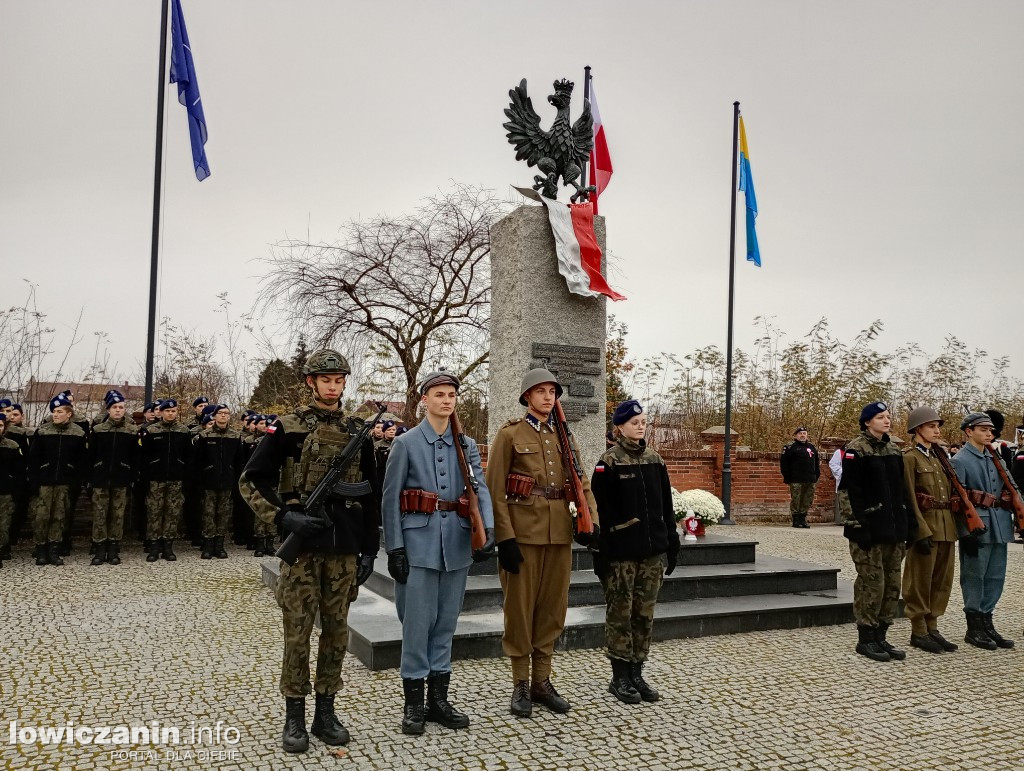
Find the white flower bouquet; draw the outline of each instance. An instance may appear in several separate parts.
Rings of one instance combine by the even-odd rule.
[[[724,506],[720,499],[710,492],[698,489],[688,490],[680,492],[672,487],[672,496],[673,508],[676,520],[680,521],[685,517],[688,510],[692,510],[697,518],[706,526],[718,523],[724,515]]]

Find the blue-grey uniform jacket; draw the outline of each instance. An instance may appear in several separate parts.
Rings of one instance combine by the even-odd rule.
[[[989,450],[983,455],[968,442],[952,459],[952,464],[962,484],[969,490],[973,489],[983,491],[999,498],[1002,494],[1004,485],[1000,476],[993,463],[993,456]],[[1005,509],[976,506],[977,512],[988,530],[979,539],[981,543],[1008,543],[1013,541],[1013,513]],[[963,526],[958,520],[958,530],[961,536],[967,535]],[[996,462],[1003,462],[997,457]]]
[[[388,457],[383,487],[382,514],[386,551],[405,547],[409,565],[438,570],[456,570],[468,568],[472,562],[470,521],[459,516],[456,512],[410,513],[403,515],[400,509],[400,492],[405,489],[417,489],[438,493],[442,500],[455,501],[463,494],[466,486],[459,466],[450,425],[440,438],[426,419],[414,428],[395,439]],[[473,439],[467,437],[467,460],[479,482],[478,494],[480,511],[486,528],[494,528],[491,501],[487,487],[483,480],[479,449]]]

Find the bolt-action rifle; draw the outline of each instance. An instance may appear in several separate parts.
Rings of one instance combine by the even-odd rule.
[[[1024,501],[1022,501],[1021,496],[1016,487],[1010,479],[1006,469],[1003,463],[996,453],[992,451],[992,460],[1002,480],[1004,487],[1008,494],[1018,531],[1024,532]]]
[[[560,400],[556,398],[555,403],[555,417],[556,429],[562,450],[563,458],[568,468],[571,491],[573,498],[570,502],[570,510],[573,516],[574,535],[594,533],[594,525],[592,516],[582,483],[582,468],[578,454],[571,438],[571,433]]]
[[[937,444],[933,444],[931,449],[938,460],[951,484],[954,495],[958,498],[957,505],[952,507],[955,513],[962,517],[967,530],[970,536],[975,537],[985,533],[987,529],[970,499],[967,491],[959,480],[944,449]]]
[[[326,505],[332,497],[353,498],[360,497],[370,493],[372,489],[369,481],[365,479],[357,483],[344,482],[342,477],[349,465],[360,455],[363,444],[367,439],[373,427],[386,411],[386,404],[378,403],[379,413],[371,420],[366,422],[350,439],[342,451],[333,458],[324,477],[311,492],[304,503],[306,512],[323,520],[326,526],[333,526],[332,521],[326,510]],[[277,551],[276,556],[290,565],[294,564],[303,548],[303,538],[296,533],[290,533]]]
[[[482,548],[486,542],[485,527],[479,505],[479,482],[467,458],[466,452],[468,447],[468,443],[463,433],[460,421],[454,410],[450,417],[450,421],[457,458],[461,472],[466,483],[466,495],[469,505],[469,518],[471,529],[471,547],[474,552]]]

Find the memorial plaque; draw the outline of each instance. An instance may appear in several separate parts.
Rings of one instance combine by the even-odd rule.
[[[593,397],[595,394],[595,388],[592,382],[584,380],[576,380],[569,384],[568,391],[571,396],[578,397]]]

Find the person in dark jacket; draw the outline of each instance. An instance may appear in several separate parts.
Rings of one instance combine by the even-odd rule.
[[[667,469],[660,455],[645,444],[646,417],[640,404],[634,399],[617,405],[613,417],[615,445],[607,450],[597,464],[592,476],[591,485],[603,526],[599,538],[599,551],[594,554],[595,571],[602,582],[606,598],[606,644],[613,671],[609,692],[625,703],[653,702],[659,699],[659,693],[645,681],[642,671],[650,647],[656,601],[664,576],[673,572],[680,547]],[[667,554],[667,570],[661,559]]]
[[[85,432],[72,421],[73,411],[71,400],[64,394],[60,394],[49,401],[52,420],[43,423],[36,432],[30,445],[27,476],[32,497],[30,506],[35,542],[36,565],[64,565],[58,550],[72,505],[71,490],[80,487],[85,456]]]
[[[138,437],[136,427],[125,415],[126,407],[123,394],[112,389],[105,397],[106,420],[96,424],[89,439],[90,477],[92,495],[94,556],[90,564],[99,566],[107,562],[113,565],[120,564],[120,543],[123,537],[124,517],[128,500],[128,491],[138,474]]]
[[[202,520],[202,559],[227,558],[224,541],[228,531],[233,501],[233,493],[242,468],[242,448],[240,432],[230,427],[231,414],[227,405],[215,404],[207,416],[212,426],[195,437],[193,459],[201,492]]]
[[[851,440],[843,449],[842,475],[839,487],[840,509],[845,521],[844,533],[857,571],[853,608],[859,634],[856,652],[876,661],[903,660],[907,654],[887,643],[886,635],[896,613],[900,594],[902,564],[908,543],[916,541],[916,519],[909,505],[902,454],[890,441],[891,416],[885,402],[872,402],[863,408],[860,415],[861,434]]]
[[[808,441],[808,430],[804,427],[798,427],[794,432],[794,441],[784,447],[780,456],[780,469],[785,483],[789,486],[791,497],[791,506],[792,528],[809,528],[807,521],[807,514],[813,500],[815,486],[820,476],[821,466],[820,459],[816,447]]]
[[[275,594],[283,615],[284,651],[280,690],[286,701],[286,719],[281,739],[285,752],[306,752],[310,744],[305,722],[305,698],[310,692],[310,637],[318,612],[321,626],[315,683],[316,705],[311,731],[329,745],[346,744],[351,737],[334,712],[335,694],[342,686],[341,669],[348,642],[348,609],[360,586],[371,576],[380,538],[380,490],[372,443],[367,439],[343,476],[343,480],[368,491],[361,495],[331,496],[324,509],[328,520],[304,508],[305,501],[325,474],[333,458],[343,451],[357,425],[343,414],[340,401],[351,368],[342,354],[326,348],[310,355],[302,370],[311,393],[312,403],[274,420],[239,478],[240,491],[258,518],[302,539],[302,548],[294,564],[282,563]]]
[[[29,432],[24,425],[24,412],[21,404],[13,403],[8,399],[2,399],[0,403],[0,410],[6,414],[7,420],[7,425],[4,437],[18,444],[24,461],[27,460],[29,445]],[[18,492],[14,497],[14,510],[10,532],[10,543],[15,543],[23,529],[28,517],[28,509],[29,497],[27,485],[22,483]],[[9,545],[0,558],[10,559]]]
[[[146,560],[151,563],[162,557],[169,561],[176,561],[172,543],[178,534],[183,510],[185,484],[189,467],[188,463],[191,447],[191,436],[187,428],[177,420],[179,404],[173,398],[160,402],[160,421],[142,428],[140,432],[141,469],[149,484],[146,503],[147,515],[147,536],[150,540],[150,548]]]
[[[11,529],[16,499],[24,487],[25,471],[25,459],[18,444],[6,436],[8,419],[6,413],[0,412],[0,567],[4,559],[11,559],[10,546]]]

